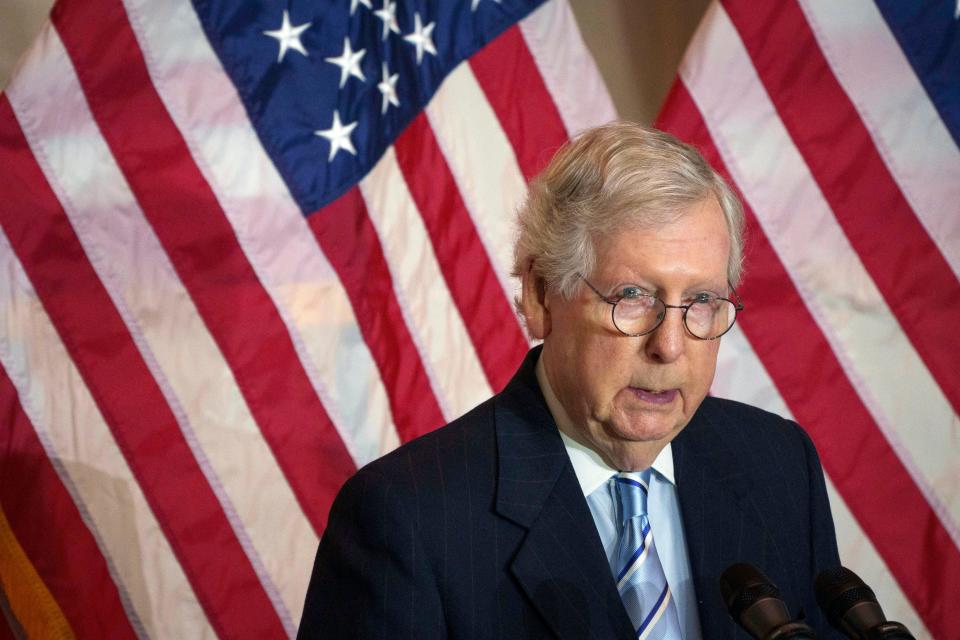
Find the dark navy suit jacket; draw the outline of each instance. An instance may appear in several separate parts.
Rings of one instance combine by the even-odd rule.
[[[592,516],[533,372],[539,349],[533,349],[505,390],[449,425],[409,443],[363,468],[345,484],[334,504],[316,557],[300,629],[300,638],[424,639],[633,638],[631,625],[618,594]],[[729,618],[719,593],[718,577],[729,564],[746,561],[761,569],[779,587],[792,614],[802,616],[825,637],[832,637],[814,600],[813,581],[819,570],[839,564],[834,532],[819,460],[810,439],[796,424],[744,404],[708,397],[673,443],[675,473],[704,638],[748,638]]]

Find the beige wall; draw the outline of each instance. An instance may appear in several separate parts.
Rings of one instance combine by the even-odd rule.
[[[686,47],[710,0],[569,0],[579,23],[585,42],[593,54],[621,117],[644,123],[652,122],[669,90]]]
[[[53,4],[53,0],[0,0],[0,88],[5,87],[17,60],[33,40],[45,21],[48,12]]]
[[[710,0],[569,0],[577,17],[585,40],[597,61],[620,115],[625,118],[647,123],[653,120],[671,84],[684,49],[707,5]],[[18,57],[29,45],[44,21],[53,0],[0,0],[0,88],[5,85]]]

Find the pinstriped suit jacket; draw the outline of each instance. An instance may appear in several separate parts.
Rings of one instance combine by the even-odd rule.
[[[334,504],[316,558],[299,633],[300,638],[424,639],[633,638],[631,625],[619,597],[589,509],[533,372],[538,350],[534,348],[504,391],[449,425],[412,442],[363,468],[344,486]],[[727,616],[718,588],[718,575],[733,562],[748,562],[762,569],[780,588],[791,612],[820,631],[820,638],[833,637],[815,604],[812,585],[818,571],[840,563],[819,460],[809,438],[796,424],[740,403],[707,398],[674,443],[675,470],[702,628],[706,638],[748,638]]]

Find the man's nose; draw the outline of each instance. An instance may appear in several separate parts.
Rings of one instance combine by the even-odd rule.
[[[687,337],[683,319],[684,308],[668,307],[665,311],[665,315],[660,325],[649,335],[645,345],[645,350],[650,357],[661,362],[672,362],[683,354]]]

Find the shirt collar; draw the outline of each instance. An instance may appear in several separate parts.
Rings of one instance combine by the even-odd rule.
[[[609,467],[596,452],[574,440],[558,429],[584,495],[589,495],[619,470]],[[554,394],[545,373],[541,357],[536,364],[535,371],[537,379],[551,414],[558,425],[562,424],[569,429],[573,428],[569,418]],[[672,443],[668,443],[660,452],[651,466],[654,471],[672,484],[675,484],[672,450]]]

